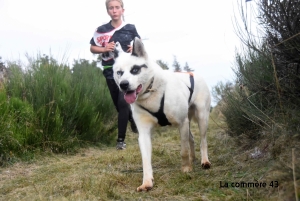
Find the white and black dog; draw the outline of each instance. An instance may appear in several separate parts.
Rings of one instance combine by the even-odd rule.
[[[206,134],[208,123],[211,102],[209,89],[203,79],[190,73],[174,73],[167,70],[163,70],[159,65],[149,59],[141,40],[135,37],[132,53],[126,53],[122,51],[120,44],[116,43],[115,54],[115,63],[113,67],[115,80],[120,89],[124,92],[124,97],[127,103],[131,104],[133,111],[133,116],[139,132],[139,145],[142,157],[143,169],[143,184],[137,188],[137,191],[145,191],[149,190],[153,187],[154,181],[151,160],[152,149],[151,138],[151,133],[154,126],[158,125],[163,126],[167,125],[178,126],[180,131],[181,141],[182,172],[188,172],[192,171],[192,165],[195,159],[194,139],[189,127],[191,119],[194,118],[198,123],[201,135],[201,163],[203,168],[210,168],[211,164],[208,159]]]

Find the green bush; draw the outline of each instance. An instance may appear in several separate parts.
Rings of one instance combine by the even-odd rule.
[[[277,135],[281,135],[280,130],[293,135],[299,133],[300,129],[300,92],[299,88],[300,80],[300,73],[299,69],[300,63],[299,57],[300,35],[300,16],[298,15],[300,6],[300,2],[294,0],[282,1],[278,0],[270,1],[265,0],[257,2],[258,11],[245,11],[245,5],[241,5],[241,18],[244,24],[236,26],[237,33],[244,45],[240,52],[236,53],[236,62],[234,66],[234,71],[236,75],[235,83],[227,84],[220,83],[214,89],[214,93],[222,105],[221,109],[228,125],[228,130],[230,135],[235,136],[245,135],[251,139],[259,139],[263,133],[268,133],[273,136],[275,129]],[[256,37],[250,32],[251,28],[248,22],[248,12],[252,12],[258,20],[258,28],[260,35]],[[241,31],[244,27],[245,31]]]
[[[36,125],[36,117],[32,107],[28,102],[19,99],[15,97],[8,98],[4,90],[0,91],[0,155],[5,158],[12,154],[16,154],[20,155],[30,150],[34,147],[39,146],[41,142],[41,137],[37,134]]]
[[[54,152],[65,152],[70,151],[79,146],[89,143],[103,143],[110,144],[116,137],[116,111],[113,104],[101,70],[96,67],[96,62],[89,63],[87,60],[74,61],[74,65],[72,71],[67,65],[59,64],[52,58],[45,55],[36,59],[29,59],[29,66],[25,70],[14,63],[9,63],[8,67],[9,71],[9,82],[5,85],[6,93],[2,92],[3,99],[1,107],[2,116],[7,122],[0,124],[1,134],[0,139],[6,139],[5,149],[3,150],[17,152],[17,146],[19,150],[39,149],[46,150],[50,150]],[[15,129],[6,130],[8,125]]]

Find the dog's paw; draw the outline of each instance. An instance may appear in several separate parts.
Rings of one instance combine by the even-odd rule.
[[[182,166],[181,169],[183,173],[191,172],[192,170],[192,166]]]
[[[142,185],[137,188],[137,192],[148,191],[152,189],[153,187],[154,181],[152,178],[152,180],[148,182],[144,182]]]
[[[140,185],[137,189],[137,192],[148,191],[152,189],[153,187],[141,185],[141,187]]]
[[[209,169],[211,167],[211,163],[209,162],[203,162],[201,165],[203,169]]]

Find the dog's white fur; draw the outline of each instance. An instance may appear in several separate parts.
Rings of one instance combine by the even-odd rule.
[[[172,126],[178,126],[180,131],[181,141],[182,172],[187,172],[192,171],[192,164],[195,159],[194,139],[189,127],[191,119],[194,118],[198,123],[201,135],[201,163],[203,168],[210,168],[210,163],[208,159],[206,134],[211,102],[209,90],[203,79],[194,75],[194,91],[190,103],[188,101],[190,94],[188,87],[191,87],[190,78],[188,73],[174,73],[163,69],[154,62],[149,59],[143,44],[140,39],[136,38],[134,42],[133,53],[131,54],[123,52],[118,43],[117,44],[115,52],[117,52],[115,63],[113,67],[114,73],[114,78],[119,87],[122,81],[128,81],[129,85],[127,90],[123,90],[124,93],[129,90],[136,90],[140,84],[142,88],[135,101],[131,105],[133,109],[133,116],[139,132],[139,144],[142,157],[143,169],[143,184],[137,188],[137,191],[146,191],[151,189],[154,183],[153,172],[151,162],[152,147],[151,140],[151,132],[154,126],[159,124],[157,118],[144,109],[139,106],[142,106],[152,112],[158,112],[162,96],[165,95],[164,108],[164,113]],[[133,75],[130,71],[134,65],[140,66],[145,65],[147,67],[142,67],[139,74]],[[145,93],[148,87],[151,83],[151,78],[154,78],[152,89]]]

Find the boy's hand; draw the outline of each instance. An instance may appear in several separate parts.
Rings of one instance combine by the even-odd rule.
[[[130,53],[132,52],[132,46],[130,45],[128,45],[128,49],[127,52]]]
[[[107,44],[106,43],[105,50],[106,52],[110,52],[114,50],[115,46],[115,44],[113,40],[112,42],[111,42]]]

